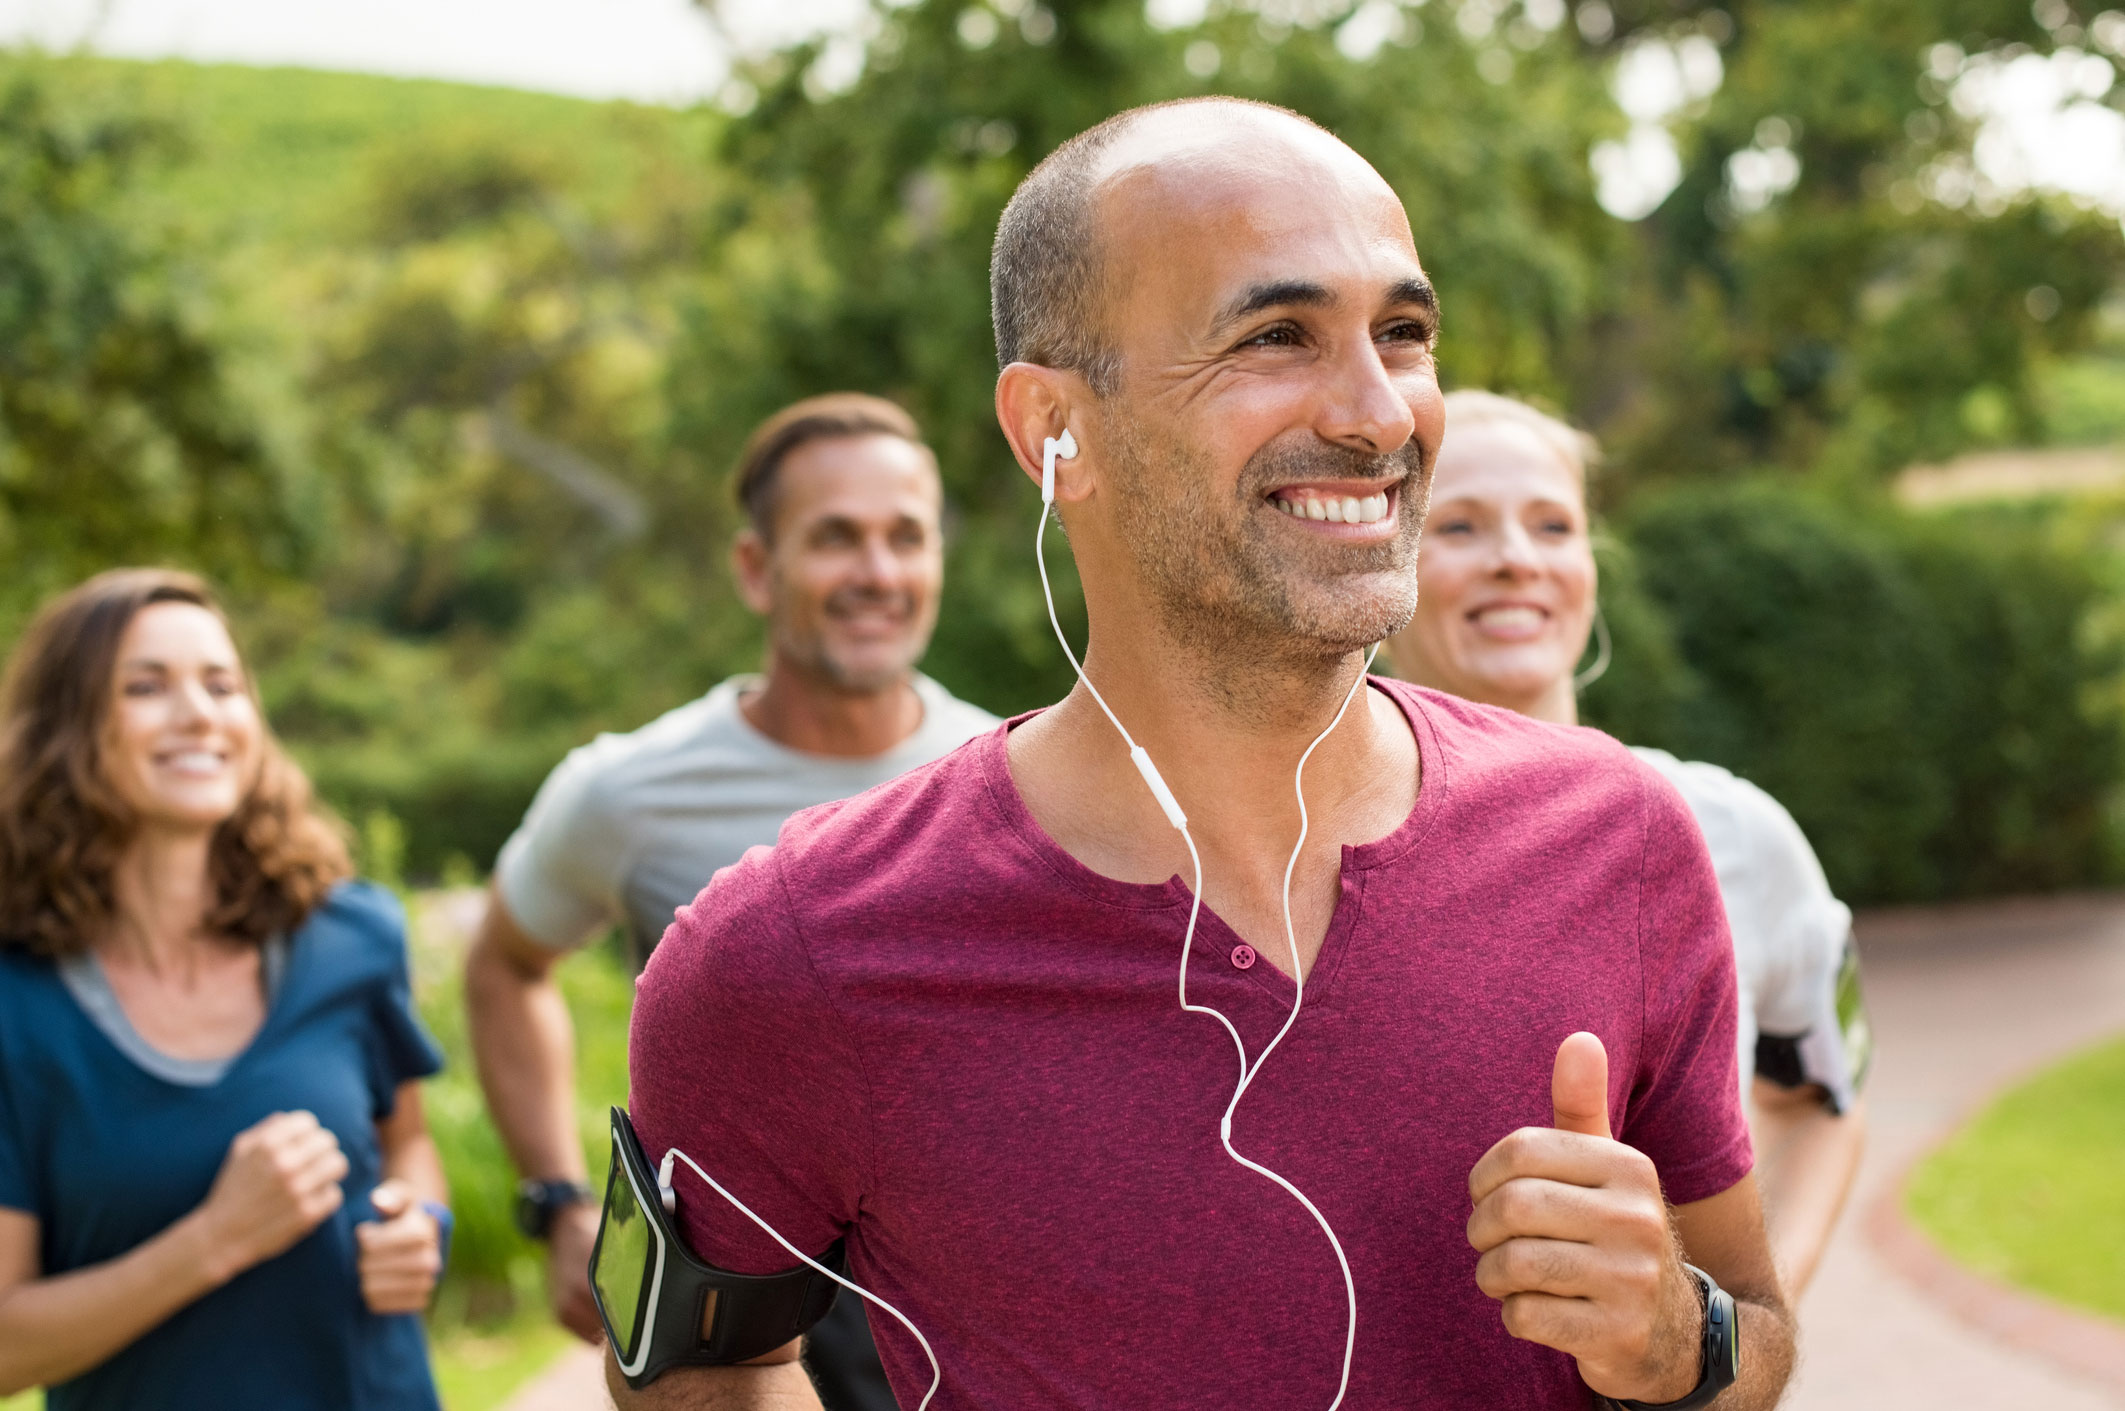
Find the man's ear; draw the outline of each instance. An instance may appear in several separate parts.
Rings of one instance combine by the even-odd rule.
[[[996,416],[1019,465],[1037,487],[1042,481],[1045,442],[1069,432],[1079,452],[1072,458],[1057,458],[1055,465],[1055,499],[1061,502],[1077,502],[1089,498],[1093,489],[1092,458],[1085,450],[1092,420],[1086,413],[1092,402],[1089,388],[1077,373],[1018,361],[1002,369],[996,388]]]
[[[732,545],[732,570],[741,598],[750,610],[763,617],[769,614],[772,598],[771,550],[756,530],[749,526],[739,531]]]

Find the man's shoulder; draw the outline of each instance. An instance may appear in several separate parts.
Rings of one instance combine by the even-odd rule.
[[[828,938],[846,918],[866,933],[891,914],[918,915],[944,897],[977,886],[983,858],[997,853],[990,843],[1007,826],[989,798],[992,740],[984,735],[861,794],[800,810],[786,819],[772,848],[755,848],[738,864],[717,876],[704,898],[743,910],[770,907],[813,941]]]
[[[1790,866],[1818,867],[1809,843],[1788,810],[1763,788],[1719,765],[1703,761],[1683,761],[1669,752],[1647,747],[1632,747],[1630,754],[1653,769],[1679,792],[1713,849],[1716,861],[1726,862],[1726,852],[1756,864],[1774,861]]]
[[[1477,703],[1411,682],[1388,683],[1428,735],[1457,791],[1484,793],[1500,790],[1563,786],[1612,790],[1635,801],[1653,771],[1611,736],[1593,728],[1540,721],[1505,708]]]
[[[824,886],[837,877],[874,878],[883,869],[906,872],[914,859],[930,860],[942,849],[964,849],[970,837],[996,825],[989,803],[990,740],[985,732],[966,739],[943,754],[852,797],[825,802],[793,813],[781,827],[774,849],[785,876]]]

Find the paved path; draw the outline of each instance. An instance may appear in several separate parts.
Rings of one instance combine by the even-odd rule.
[[[1894,1266],[1869,1234],[1910,1164],[2003,1086],[2058,1057],[2125,1028],[2125,894],[1871,914],[1859,923],[1879,1055],[1869,1092],[1873,1137],[1845,1220],[1801,1308],[1806,1362],[1785,1406],[1800,1411],[2125,1411],[2125,1392],[1974,1328]],[[508,1406],[507,1411],[597,1411],[609,1407],[591,1355],[572,1351]]]
[[[2040,1407],[2047,1411],[2121,1411],[2125,1394],[1971,1327],[1891,1264],[1868,1231],[1912,1163],[2004,1085],[2090,1042],[2125,1030],[2125,896],[2112,895],[1884,913],[1863,917],[1859,929],[1879,1056],[1869,1092],[1872,1128],[1869,1149],[1843,1224],[1801,1306],[1805,1362],[1786,1406],[1802,1411],[1965,1411]]]

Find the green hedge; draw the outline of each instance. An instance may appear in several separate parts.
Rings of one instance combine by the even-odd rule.
[[[2101,548],[2076,548],[2061,534],[2056,513],[1998,510],[1933,517],[1842,505],[1767,483],[1676,490],[1634,503],[1619,526],[1630,573],[1603,586],[1618,641],[1616,668],[1586,695],[1587,719],[1624,738],[1725,765],[1779,797],[1812,839],[1838,894],[1854,902],[1910,901],[2096,884],[2117,875],[2109,811],[2125,758],[2109,700],[2120,672],[2119,654],[2090,630],[2107,604]]]

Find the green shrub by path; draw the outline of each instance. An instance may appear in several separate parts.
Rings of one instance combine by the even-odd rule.
[[[2043,513],[1988,511],[1929,517],[1820,499],[1782,483],[1696,486],[1646,497],[1628,507],[1619,527],[1633,565],[1611,674],[1587,692],[1587,718],[1627,740],[1726,765],[1784,802],[1817,848],[1835,891],[1855,904],[2050,889],[2108,881],[2114,864],[2109,810],[2125,763],[2111,705],[2121,667],[2116,645],[2092,630],[2105,610],[2107,547],[2061,542]],[[1664,617],[1686,672],[1677,672],[1642,596]]]
[[[1906,1209],[1917,1223],[1951,1256],[1982,1273],[2114,1318],[2125,1319],[2125,1075],[2125,1037],[2069,1059],[2004,1095],[1919,1167],[1905,1195]]]

